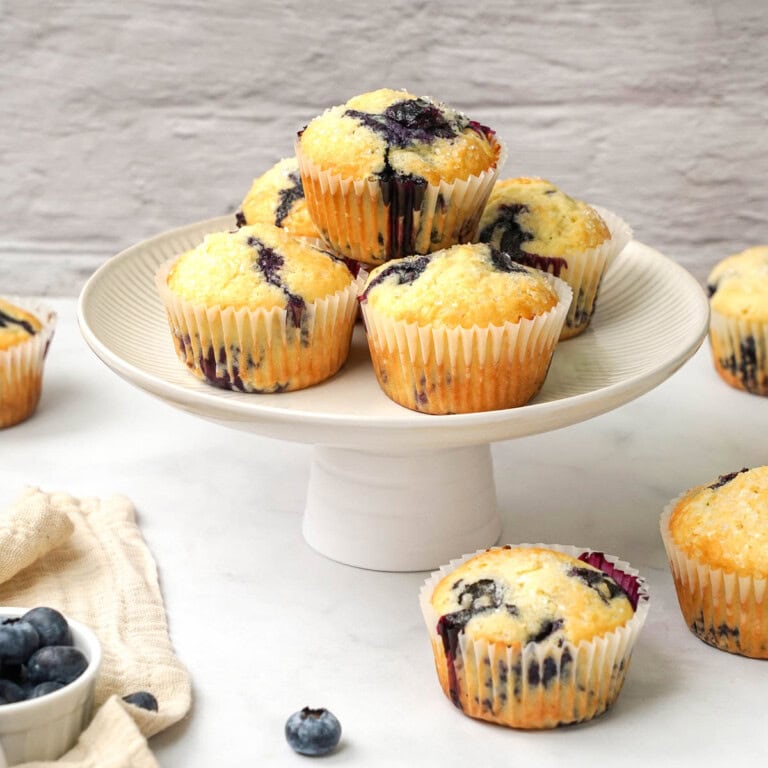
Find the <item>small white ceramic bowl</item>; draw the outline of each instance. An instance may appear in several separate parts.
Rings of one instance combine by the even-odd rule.
[[[101,663],[101,647],[94,633],[84,625],[67,617],[75,646],[84,653],[89,662],[88,666],[81,676],[58,691],[30,700],[0,706],[0,768],[37,760],[55,760],[71,748],[92,716],[95,682]],[[30,609],[0,606],[0,619],[20,617]]]

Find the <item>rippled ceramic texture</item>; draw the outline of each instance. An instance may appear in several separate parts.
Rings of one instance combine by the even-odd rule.
[[[356,328],[350,360],[334,378],[303,391],[273,395],[249,395],[215,389],[195,379],[177,360],[161,303],[155,292],[153,277],[158,265],[198,242],[205,233],[231,227],[231,217],[221,217],[168,232],[129,248],[106,263],[90,278],[79,299],[79,320],[84,337],[99,357],[122,377],[177,406],[228,425],[282,439],[354,447],[396,448],[406,444],[410,450],[480,444],[538,433],[582,421],[626,403],[662,382],[695,352],[707,331],[709,312],[706,297],[694,278],[679,265],[639,242],[632,241],[617,258],[604,278],[599,302],[589,332],[558,345],[548,377],[536,398],[525,407],[485,413],[433,416],[411,412],[389,401],[377,385],[361,327]]]
[[[57,759],[75,744],[81,732],[90,720],[93,707],[95,682],[101,663],[101,649],[98,640],[92,631],[80,623],[69,619],[75,645],[88,657],[89,664],[84,673],[73,682],[56,692],[31,700],[0,706],[0,767],[9,766],[32,761]],[[30,608],[0,607],[0,618],[17,617],[27,612]]]

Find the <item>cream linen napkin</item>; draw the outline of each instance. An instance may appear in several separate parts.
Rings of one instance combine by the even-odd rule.
[[[137,525],[132,504],[124,497],[79,500],[64,494],[48,494],[30,488],[0,518],[0,605],[33,607],[39,605],[51,606],[91,627],[101,642],[103,654],[102,667],[95,686],[95,717],[74,748],[56,762],[26,763],[27,768],[67,764],[73,768],[154,768],[158,765],[145,740],[186,716],[192,699],[189,675],[175,655],[170,642],[156,566]],[[160,703],[157,714],[121,702],[122,695],[141,690],[151,691]]]

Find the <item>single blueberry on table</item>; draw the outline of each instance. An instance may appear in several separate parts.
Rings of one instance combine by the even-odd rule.
[[[308,707],[304,708],[290,716],[285,725],[285,733],[286,739],[293,750],[300,754],[312,756],[318,756],[328,754],[338,745],[341,737],[341,726],[337,718],[329,711],[324,708],[313,709]]]
[[[54,681],[67,684],[75,680],[84,672],[88,665],[88,660],[80,650],[71,646],[46,646],[35,652],[29,659],[27,666],[27,672],[29,681],[34,684]]]
[[[65,684],[55,681],[47,681],[49,682],[40,683],[36,685],[29,691],[28,698],[31,699],[40,697],[52,693],[65,687]]]
[[[35,628],[27,621],[20,619],[6,619],[0,626],[0,660],[5,664],[22,664],[40,647],[40,638]]]
[[[22,620],[30,623],[37,631],[40,638],[40,646],[65,645],[72,644],[71,632],[66,618],[57,610],[47,607],[35,607],[22,616]]]
[[[146,691],[138,691],[122,697],[124,701],[145,710],[157,712],[158,710],[158,702],[154,695]]]

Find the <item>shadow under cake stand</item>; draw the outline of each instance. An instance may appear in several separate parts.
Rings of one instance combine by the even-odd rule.
[[[356,326],[350,359],[336,376],[320,385],[296,392],[266,395],[245,394],[216,389],[195,379],[176,358],[163,307],[154,289],[154,274],[160,264],[197,244],[206,233],[232,228],[232,217],[221,217],[170,231],[129,248],[105,263],[88,281],[78,301],[78,319],[84,339],[103,362],[127,381],[179,408],[230,427],[270,437],[314,444],[303,527],[306,542],[325,556],[350,565],[386,571],[430,570],[457,556],[496,543],[501,532],[501,520],[497,507],[490,444],[568,426],[614,409],[659,385],[696,352],[707,332],[709,312],[707,298],[693,277],[676,263],[637,241],[631,242],[610,267],[604,279],[592,326],[582,335],[559,344],[543,389],[531,403],[520,408],[482,413],[434,416],[412,412],[391,402],[378,388],[361,325]]]

